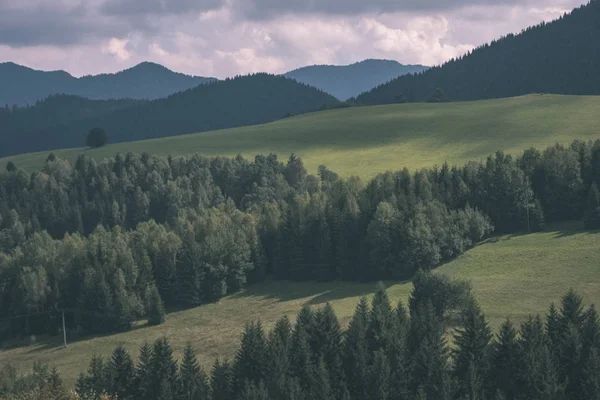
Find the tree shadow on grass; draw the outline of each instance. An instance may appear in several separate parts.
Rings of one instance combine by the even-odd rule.
[[[322,282],[317,282],[313,281],[303,282],[277,281],[273,280],[268,282],[252,285],[240,292],[231,296],[230,298],[239,299],[255,297],[258,298],[283,302],[292,301],[303,299],[308,299],[307,304],[312,305],[316,305],[351,297],[359,297],[368,295],[374,293],[377,286],[377,282],[368,282],[364,283],[344,281]],[[397,282],[384,282],[385,287],[388,288]]]

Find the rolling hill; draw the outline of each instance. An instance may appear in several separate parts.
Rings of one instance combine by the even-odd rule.
[[[20,116],[19,110],[8,113],[0,128],[0,155],[55,149],[59,147],[77,147],[85,143],[85,137],[91,128],[102,127],[107,131],[111,143],[132,141],[264,123],[283,118],[289,114],[302,114],[340,103],[335,98],[319,90],[283,77],[265,74],[255,74],[202,85],[161,99],[139,103],[125,109],[117,107],[111,112],[95,115],[88,113],[89,117],[64,123],[56,115],[63,113],[70,100],[62,97],[57,100],[64,100],[50,110],[45,109],[46,101],[28,111],[30,116],[42,116],[39,126],[30,121],[26,124],[12,121]],[[28,129],[32,124],[36,129]]]
[[[224,299],[217,303],[169,314],[166,323],[157,327],[147,327],[142,320],[135,329],[125,333],[88,338],[70,343],[67,349],[62,349],[62,337],[38,338],[37,344],[0,350],[0,361],[13,364],[24,370],[30,368],[34,361],[43,361],[56,365],[68,385],[74,384],[76,376],[88,364],[93,353],[107,357],[117,344],[123,344],[137,356],[137,351],[143,342],[167,336],[174,347],[176,357],[180,358],[184,346],[189,342],[199,351],[199,361],[209,370],[216,357],[234,357],[245,323],[260,319],[266,329],[271,329],[278,318],[287,315],[293,319],[303,304],[319,307],[330,301],[343,325],[347,324],[360,297],[374,292],[375,283],[364,284],[336,282],[330,283],[295,283],[278,281],[253,286],[242,292]],[[571,288],[577,290],[588,303],[600,304],[600,272],[596,262],[600,256],[600,232],[582,231],[574,226],[565,225],[553,227],[542,233],[519,236],[502,236],[491,239],[436,271],[455,278],[471,280],[475,294],[493,328],[497,328],[507,316],[517,323],[522,322],[529,314],[546,312],[550,302],[559,300],[562,295]],[[407,298],[411,289],[411,283],[387,282],[389,296],[393,303]]]
[[[403,65],[395,61],[389,60],[384,60],[368,59],[354,64],[341,66],[333,65],[316,65],[303,67],[284,74],[284,76],[315,87],[320,89],[330,94],[343,101],[360,94],[400,76],[420,72],[428,68],[421,65]]]
[[[570,13],[551,23],[544,23],[527,29],[516,35],[511,34],[480,47],[460,58],[449,61],[441,66],[432,68],[415,76],[403,76],[359,96],[355,99],[362,104],[387,104],[396,102],[397,96],[402,96],[409,101],[426,101],[432,96],[436,88],[440,88],[452,100],[472,100],[506,97],[534,93],[577,94],[583,95],[600,94],[600,43],[597,39],[600,35],[600,0],[591,0],[588,4],[575,9]]]
[[[214,78],[209,78],[190,76],[174,72],[158,64],[147,62],[141,63],[131,68],[112,74],[91,75],[77,78],[64,71],[41,71],[8,62],[0,64],[0,105],[31,105],[53,94],[70,94],[97,100],[129,98],[138,99],[156,99],[200,85],[214,81]]]
[[[600,110],[600,96],[529,95],[515,98],[438,104],[407,104],[339,109],[298,116],[267,124],[152,140],[108,145],[98,149],[66,149],[54,151],[56,155],[73,161],[82,152],[99,160],[119,152],[145,152],[162,155],[176,155],[196,153],[212,156],[220,155],[233,156],[239,154],[252,158],[257,154],[278,153],[282,158],[293,152],[302,157],[309,172],[315,173],[321,163],[344,176],[357,175],[367,179],[385,170],[406,166],[413,170],[422,167],[447,162],[454,164],[485,157],[500,148],[508,152],[520,152],[531,145],[542,149],[556,142],[568,143],[575,139],[599,139]],[[45,151],[0,159],[0,164],[4,164],[10,159],[22,168],[33,170],[41,168],[49,152]]]

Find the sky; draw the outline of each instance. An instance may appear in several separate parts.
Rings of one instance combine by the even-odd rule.
[[[41,70],[65,70],[75,76],[121,71],[143,61],[160,63],[173,70],[187,74],[220,78],[256,72],[282,73],[301,66],[317,64],[348,64],[368,58],[392,59],[405,64],[438,65],[473,48],[508,33],[517,33],[527,26],[554,19],[587,1],[583,0],[0,0],[0,62],[10,61]]]

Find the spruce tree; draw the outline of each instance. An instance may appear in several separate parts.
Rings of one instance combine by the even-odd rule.
[[[277,322],[275,327],[269,336],[267,350],[267,386],[269,394],[274,398],[285,400],[289,400],[290,380],[291,375],[290,366],[291,328],[290,320],[285,316]]]
[[[444,331],[442,323],[438,318],[431,303],[427,302],[414,311],[411,321],[411,327],[408,340],[412,361],[410,377],[413,393],[417,393],[422,388],[427,397],[432,399],[447,400],[449,394],[447,390],[449,379],[448,350],[444,336]]]
[[[313,333],[313,340],[314,344],[313,349],[315,361],[321,356],[329,373],[330,381],[330,386],[333,396],[338,399],[342,397],[343,389],[345,385],[341,359],[342,345],[342,333],[340,325],[336,315],[331,305],[328,302],[325,306],[315,317]]]
[[[138,362],[135,368],[134,375],[134,388],[136,400],[141,400],[149,398],[151,394],[152,386],[151,364],[152,360],[152,349],[148,342],[144,342],[140,348],[139,353]]]
[[[367,332],[367,341],[370,352],[374,353],[378,350],[383,349],[387,349],[390,345],[395,316],[388,297],[385,285],[379,283],[371,303],[371,307]]]
[[[369,306],[366,298],[362,297],[356,308],[352,318],[347,329],[343,346],[343,363],[349,391],[352,399],[365,399],[368,392],[368,351],[366,337],[369,320]]]
[[[265,335],[262,326],[260,322],[247,324],[242,335],[240,348],[237,353],[234,366],[235,378],[235,390],[237,395],[240,395],[244,389],[246,382],[256,385],[265,380],[265,376],[267,364],[267,349]]]
[[[132,398],[133,396],[134,366],[132,358],[123,345],[119,345],[113,352],[110,360],[107,366],[108,372],[110,379],[110,388],[109,392],[111,395],[115,395],[120,399],[126,400]]]
[[[154,398],[157,400],[170,400],[169,395],[173,400],[179,395],[178,368],[177,364],[173,356],[173,350],[165,336],[156,340],[153,345],[152,356],[150,362],[150,373],[152,388],[150,392],[150,399]]]
[[[181,400],[209,400],[210,396],[209,385],[207,376],[198,362],[194,349],[188,344],[184,349],[183,358],[181,362],[179,376],[180,387],[179,391]]]
[[[473,400],[484,398],[484,382],[488,372],[489,352],[489,344],[492,338],[492,333],[479,306],[473,301],[462,313],[459,327],[454,334],[455,346],[452,351],[454,363],[453,370],[453,374],[459,383],[458,395]]]
[[[222,362],[218,359],[214,363],[211,376],[212,400],[230,400],[234,398],[233,379],[234,379],[233,370],[229,362],[227,360]]]
[[[369,400],[387,400],[391,398],[391,381],[390,383],[391,374],[389,362],[384,350],[377,350],[375,353],[372,365],[369,372]]]
[[[165,315],[166,315],[163,302],[157,289],[155,285],[150,285],[146,291],[146,297],[147,307],[146,311],[148,318],[148,325],[159,325],[165,322]]]
[[[488,379],[491,384],[491,393],[500,393],[509,399],[517,399],[518,391],[519,352],[517,340],[517,332],[514,326],[510,320],[506,320],[501,326],[496,341],[492,347],[492,353]]]
[[[317,363],[312,366],[311,370],[309,391],[311,400],[332,400],[334,399],[333,395],[331,391],[329,374],[326,367],[325,363],[323,359],[319,359]]]
[[[293,333],[290,354],[292,376],[295,377],[300,387],[303,391],[308,392],[310,387],[312,368],[312,359],[307,331],[303,324],[297,322]]]

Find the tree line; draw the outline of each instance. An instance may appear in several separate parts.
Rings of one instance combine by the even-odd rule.
[[[600,79],[595,71],[600,61],[600,43],[591,39],[600,36],[600,1],[592,0],[550,23],[544,22],[528,28],[517,34],[509,34],[473,50],[464,55],[420,73],[402,76],[358,96],[351,101],[367,105],[396,103],[400,97],[410,102],[422,102],[431,98],[437,88],[441,88],[452,100],[474,100],[509,97],[535,93],[549,93],[579,95],[600,95]]]
[[[343,179],[322,165],[317,176],[309,175],[298,157],[291,155],[285,164],[272,154],[249,161],[243,158],[167,157],[121,153],[100,163],[81,154],[73,165],[50,154],[42,171],[28,174],[10,162],[0,176],[0,339],[59,332],[61,313],[65,311],[67,326],[72,335],[129,329],[135,320],[145,318],[159,324],[164,318],[165,309],[192,307],[217,300],[265,278],[325,281],[339,279],[365,281],[411,278],[419,268],[429,270],[459,255],[492,233],[540,231],[547,221],[583,219],[588,229],[600,229],[600,142],[575,141],[568,146],[554,145],[543,151],[528,149],[516,158],[498,151],[483,162],[470,162],[460,167],[443,166],[415,171],[386,172],[365,183],[355,177]]]
[[[447,277],[421,271],[416,277],[407,307],[401,302],[394,308],[381,284],[370,302],[363,298],[358,304],[346,330],[342,329],[334,310],[329,304],[320,309],[301,308],[293,325],[285,316],[267,333],[259,321],[248,324],[243,332],[237,354],[233,360],[217,360],[208,372],[199,364],[193,346],[187,345],[180,363],[175,359],[171,345],[166,338],[143,344],[136,362],[124,346],[118,346],[107,360],[97,355],[92,358],[86,371],[81,371],[75,387],[78,398],[89,399],[113,398],[128,400],[232,400],[422,400],[426,399],[511,400],[596,400],[600,395],[600,321],[594,306],[584,309],[581,297],[571,290],[563,296],[558,307],[552,304],[545,316],[531,316],[517,327],[508,318],[494,335],[481,309],[473,297],[468,283],[451,281]],[[45,378],[41,385],[48,387],[52,380]],[[452,332],[451,341],[447,341],[447,331]]]

